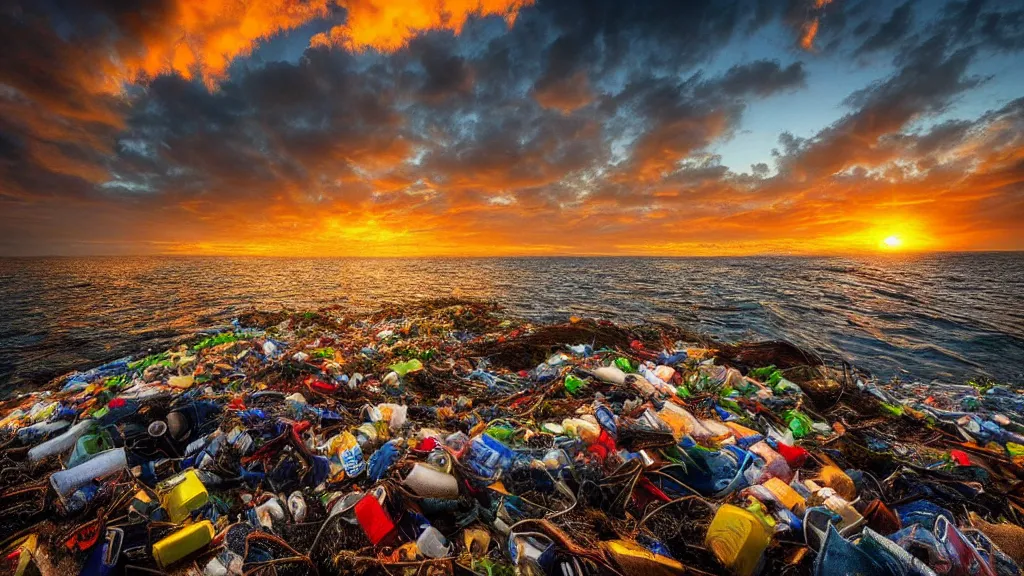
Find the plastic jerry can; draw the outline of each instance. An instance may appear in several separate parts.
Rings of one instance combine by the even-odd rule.
[[[153,544],[152,555],[160,568],[165,568],[201,549],[211,542],[215,533],[213,525],[209,520],[200,522],[189,525]]]
[[[208,503],[208,491],[193,469],[190,469],[166,481],[159,487],[161,505],[166,509],[170,522],[179,523],[187,519],[193,511]]]
[[[712,551],[719,561],[737,576],[753,576],[761,566],[764,551],[770,543],[771,535],[769,529],[759,518],[749,511],[726,503],[720,507],[708,529],[705,540],[706,547]]]

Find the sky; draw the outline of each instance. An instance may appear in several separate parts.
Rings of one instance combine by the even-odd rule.
[[[686,255],[819,254],[903,251],[1024,250],[1024,4],[1009,1],[749,0],[205,0],[0,0],[0,256],[182,254],[323,256]]]

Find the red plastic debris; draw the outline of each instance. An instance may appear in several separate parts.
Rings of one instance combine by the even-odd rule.
[[[420,441],[416,449],[420,451],[428,452],[431,451],[438,446],[437,440],[433,437],[427,437]]]
[[[960,450],[955,449],[950,451],[950,455],[954,462],[959,466],[971,466],[971,462],[969,457],[967,453]]]
[[[776,451],[783,456],[787,463],[792,468],[798,468],[803,466],[809,455],[806,450],[798,446],[791,446],[778,442]]]
[[[373,545],[377,545],[381,542],[395,529],[395,525],[375,496],[367,495],[360,500],[354,507],[354,512],[359,523],[364,532]]]
[[[337,387],[334,385],[318,379],[312,379],[307,382],[307,386],[312,390],[323,393],[330,394],[337,391]]]

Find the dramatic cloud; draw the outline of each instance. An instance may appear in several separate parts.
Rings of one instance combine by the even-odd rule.
[[[625,253],[680,254],[876,250],[880,238],[899,233],[909,249],[1024,249],[1024,101],[1019,78],[1024,77],[1024,10],[974,0],[894,5],[863,0],[725,0],[624,2],[615,0],[262,0],[247,2],[172,0],[45,0],[0,8],[0,94],[0,253],[475,254]]]
[[[392,52],[406,45],[411,38],[424,31],[446,29],[459,34],[471,16],[501,16],[511,26],[522,8],[533,4],[533,0],[434,0],[427,2],[416,0],[338,0],[348,13],[347,23],[334,27],[328,32],[315,35],[311,41],[314,46],[336,45],[352,50],[376,49],[381,51]]]

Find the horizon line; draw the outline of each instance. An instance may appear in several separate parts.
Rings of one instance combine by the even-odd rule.
[[[1024,254],[1024,248],[1017,249],[937,250],[889,250],[838,252],[789,252],[772,252],[741,254],[671,254],[657,255],[646,253],[628,253],[540,254],[531,253],[492,255],[450,254],[390,255],[248,254],[216,253],[193,254],[179,253],[139,253],[125,254],[107,253],[85,254],[49,254],[27,255],[0,254],[0,259],[45,259],[68,258],[251,258],[274,259],[486,259],[520,258],[525,259],[564,258],[667,258],[678,259],[782,257],[803,258],[876,256],[893,257],[962,254]]]

